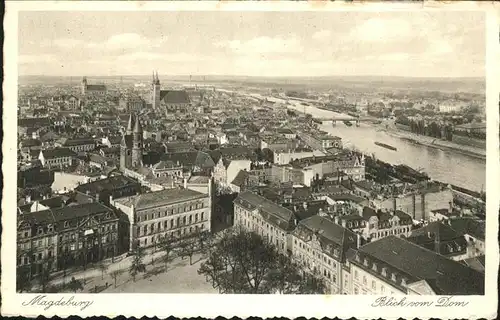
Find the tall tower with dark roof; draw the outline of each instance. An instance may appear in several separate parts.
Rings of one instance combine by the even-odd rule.
[[[133,136],[132,147],[132,165],[133,167],[137,167],[142,166],[143,148],[143,133],[142,128],[138,115],[137,115],[135,120],[135,124],[132,135]]]
[[[87,80],[85,76],[82,78],[81,89],[81,93],[84,97],[86,95],[87,87]]]
[[[153,76],[151,86],[151,102],[153,110],[156,110],[160,105],[160,95],[161,87],[158,75],[158,72],[153,72]]]
[[[128,124],[127,128],[122,137],[120,145],[120,170],[124,171],[123,170],[131,167],[132,161],[132,138],[133,122],[133,118],[132,113],[129,118]]]

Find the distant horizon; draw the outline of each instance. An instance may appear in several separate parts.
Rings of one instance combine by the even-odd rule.
[[[163,75],[159,74],[160,82],[162,78],[168,79],[171,78],[186,78],[193,77],[193,78],[206,77],[235,78],[255,78],[278,79],[294,79],[303,78],[307,79],[310,78],[314,79],[323,78],[378,78],[421,79],[427,79],[438,80],[436,79],[450,80],[454,79],[457,80],[464,79],[485,81],[487,77],[471,76],[462,76],[458,77],[452,76],[402,76],[398,75],[394,76],[388,75],[376,75],[372,74],[362,75],[305,75],[303,76],[299,75],[283,76],[261,75],[241,75],[219,74],[202,74],[190,75],[186,74],[170,75]],[[81,78],[85,77],[90,78],[100,78],[139,77],[143,78],[151,77],[151,74],[134,74],[100,75],[55,75],[33,74],[22,74],[17,77],[42,77],[65,78]]]

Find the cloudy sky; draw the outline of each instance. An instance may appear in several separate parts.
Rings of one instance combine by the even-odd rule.
[[[309,76],[376,75],[431,77],[483,77],[485,70],[485,39],[484,16],[478,12],[387,12],[378,14],[369,12],[130,12],[21,12],[19,16],[19,75],[97,76],[102,75],[148,75],[154,68],[164,75],[236,75],[259,76]]]

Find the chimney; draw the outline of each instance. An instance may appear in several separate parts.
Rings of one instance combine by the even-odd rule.
[[[438,229],[435,235],[434,240],[434,251],[439,254],[440,254],[440,234],[439,229]]]
[[[184,189],[187,189],[187,180],[185,177],[183,180],[183,185]]]
[[[356,233],[357,241],[357,247],[358,249],[361,245],[361,235],[358,233]]]
[[[448,213],[450,213],[450,215],[453,211],[453,202],[451,201],[449,202]]]

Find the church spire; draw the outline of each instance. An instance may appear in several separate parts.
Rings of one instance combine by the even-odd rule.
[[[156,77],[155,82],[156,84],[160,84],[159,76],[158,75],[158,71],[156,71]]]
[[[126,134],[128,135],[132,134],[133,126],[133,117],[132,112],[129,117],[128,125],[127,127]]]
[[[142,129],[138,115],[137,117],[136,115],[136,119],[133,133],[142,133]]]
[[[155,75],[155,71],[153,69],[152,80],[153,85],[156,81]]]

